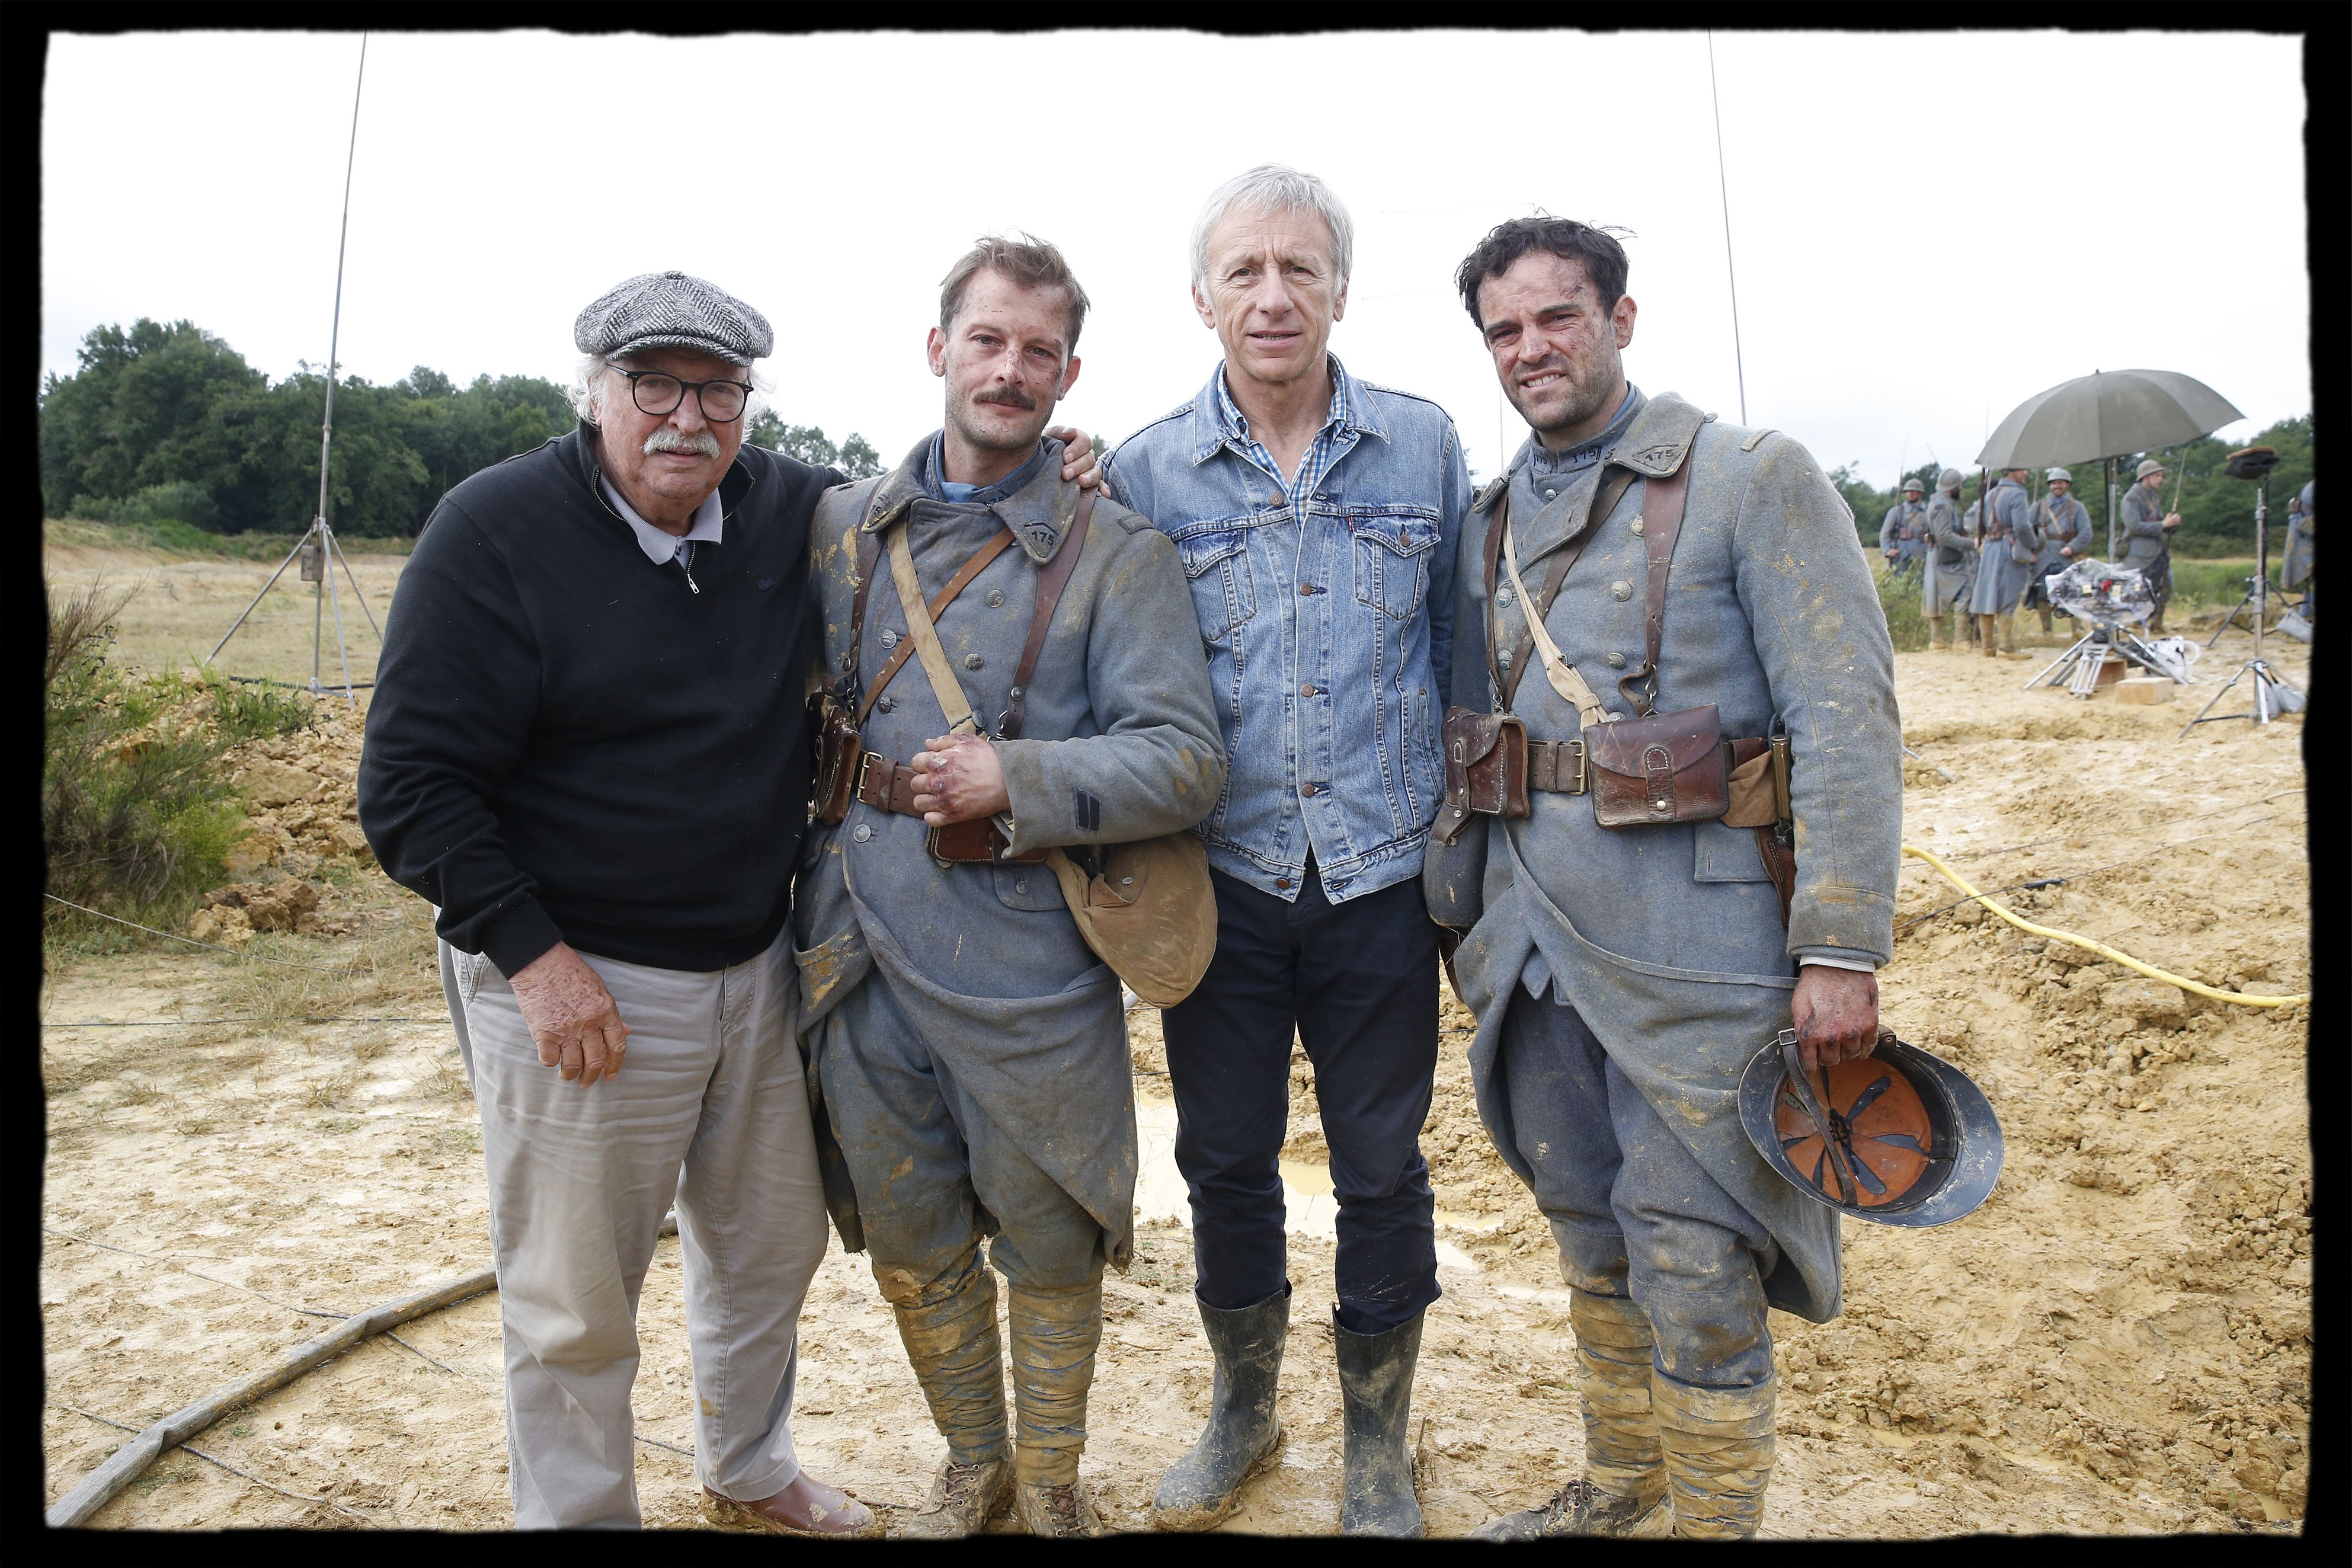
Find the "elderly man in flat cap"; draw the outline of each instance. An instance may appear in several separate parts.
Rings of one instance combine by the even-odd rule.
[[[802,673],[815,635],[807,610],[809,524],[818,495],[845,477],[742,442],[753,364],[773,341],[761,314],[707,282],[675,271],[630,279],[580,313],[576,430],[467,479],[443,499],[420,538],[390,615],[359,781],[361,823],[387,873],[436,906],[442,975],[461,1053],[479,1107],[505,1344],[510,1494],[520,1528],[637,1525],[631,1393],[639,1358],[635,1311],[666,1210],[677,1205],[695,1384],[695,1471],[709,1496],[774,1529],[829,1536],[872,1532],[871,1510],[801,1470],[789,1431],[799,1309],[825,1245],[825,1211],[795,1025],[799,983],[784,932],[811,774]]]

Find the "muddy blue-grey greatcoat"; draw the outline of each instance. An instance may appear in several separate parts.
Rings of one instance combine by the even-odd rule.
[[[803,987],[803,1037],[822,1052],[826,1016],[858,985],[886,984],[897,1012],[1009,1141],[1100,1224],[1104,1258],[1122,1267],[1130,1250],[1137,1147],[1119,981],[1081,940],[1051,869],[1043,865],[942,866],[927,853],[924,821],[853,801],[840,826],[813,827],[795,893],[794,932]],[[1100,500],[1030,684],[1023,737],[999,742],[1014,828],[1012,849],[1138,841],[1192,827],[1217,799],[1226,767],[1189,590],[1173,544],[1139,514]],[[1058,450],[1018,494],[988,505],[933,500],[921,479],[928,440],[893,474],[825,492],[812,527],[813,577],[823,612],[824,668],[838,673],[855,660],[861,691],[908,630],[885,553],[868,597],[861,660],[849,647],[858,536],[904,519],[923,595],[931,597],[1003,525],[1016,539],[940,615],[937,631],[972,709],[994,731],[1033,619],[1040,568],[1062,544],[1078,492],[1061,481]],[[919,659],[910,657],[866,722],[865,749],[904,763],[950,726]],[[847,1150],[853,1171],[871,1162]]]
[[[2168,510],[2160,496],[2143,482],[2132,484],[2121,499],[2120,510],[2124,534],[2123,553],[2117,563],[2139,570],[2159,607],[2169,598],[2171,586],[2169,535],[2162,525]]]
[[[1978,532],[1979,553],[1970,608],[1977,615],[1996,615],[2014,611],[2030,580],[2042,545],[2031,502],[2023,484],[2003,478],[1991,491],[1989,521],[1979,514]]]
[[[1924,552],[1924,503],[1916,503],[1906,500],[1899,500],[1884,514],[1879,537],[1880,552],[1894,550],[1896,553],[1893,565],[1897,567],[1919,558]]]
[[[1939,489],[1927,504],[1922,524],[1927,537],[1923,571],[1922,610],[1929,617],[1939,617],[1948,613],[1967,614],[1974,582],[1977,551],[1954,497]],[[1947,555],[1953,557],[1953,564],[1942,564]]]
[[[2310,511],[2291,507],[2282,562],[2281,585],[2287,592],[2299,592],[2311,583],[2315,559],[2315,516]]]
[[[1725,737],[1762,737],[1777,713],[1793,738],[1797,879],[1787,928],[1752,831],[1708,822],[1612,830],[1598,826],[1589,796],[1532,792],[1528,818],[1475,817],[1451,850],[1432,844],[1423,886],[1434,913],[1480,912],[1454,959],[1464,998],[1479,1019],[1470,1054],[1480,1111],[1506,1163],[1532,1181],[1514,1125],[1513,1088],[1497,1064],[1503,1018],[1515,989],[1544,973],[1705,1172],[1777,1242],[1778,1259],[1761,1284],[1770,1303],[1819,1321],[1840,1310],[1838,1216],[1773,1173],[1746,1138],[1738,1113],[1738,1085],[1745,1064],[1787,1024],[1799,960],[1830,955],[1874,965],[1890,958],[1900,833],[1901,754],[1889,635],[1851,513],[1813,458],[1792,438],[1708,422],[1687,402],[1665,393],[1642,407],[1611,459],[1647,477],[1671,474],[1690,453],[1686,518],[1671,563],[1655,705],[1660,713],[1715,703]],[[1634,482],[1619,500],[1567,578],[1545,624],[1564,655],[1612,712],[1632,712],[1618,682],[1644,660],[1644,539],[1636,534],[1645,485]],[[1483,553],[1494,513],[1490,496],[1466,524],[1461,548],[1454,703],[1491,711],[1496,697],[1479,650],[1490,613],[1502,643],[1518,629],[1518,607],[1486,603]],[[1513,533],[1525,579],[1539,581],[1549,556],[1581,529],[1605,466],[1587,470],[1539,511],[1513,496]],[[1515,707],[1532,741],[1575,739],[1580,719],[1536,668],[1518,685]]]
[[[2070,493],[2063,497],[2046,492],[2035,507],[2035,520],[2042,544],[2032,571],[2038,579],[2061,571],[2088,554],[2093,547],[2090,518],[2085,506]],[[2069,546],[2075,552],[2070,558],[2060,552]]]

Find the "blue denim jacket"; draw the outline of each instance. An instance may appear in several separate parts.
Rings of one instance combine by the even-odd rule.
[[[1347,411],[1335,458],[1299,518],[1276,479],[1220,422],[1213,378],[1189,402],[1122,441],[1104,460],[1104,483],[1115,500],[1149,518],[1176,543],[1193,598],[1231,767],[1214,809],[1200,826],[1213,867],[1286,900],[1297,899],[1310,847],[1328,899],[1341,902],[1418,876],[1427,833],[1444,799],[1440,730],[1450,680],[1455,547],[1473,492],[1453,422],[1433,401],[1350,379],[1335,357],[1331,363]]]

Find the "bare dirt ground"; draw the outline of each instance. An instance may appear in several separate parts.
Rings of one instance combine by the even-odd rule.
[[[2303,1008],[2271,1013],[2199,1003],[1965,909],[1932,871],[1906,861],[1896,961],[1882,976],[1889,1022],[1976,1074],[2004,1119],[2010,1154],[2000,1189],[1969,1221],[1934,1233],[1849,1226],[1847,1315],[1819,1328],[1777,1314],[1783,1446],[1765,1528],[1770,1535],[2294,1529],[2306,1490],[2312,1273]],[[315,1334],[327,1321],[482,1266],[488,1255],[478,1136],[438,999],[425,909],[343,848],[358,725],[324,704],[320,730],[256,745],[237,760],[259,796],[247,875],[290,874],[319,889],[319,933],[260,932],[235,958],[187,949],[52,958],[41,1030],[50,1133],[41,1268],[49,1497],[61,1495],[127,1436],[97,1417],[139,1426]],[[2062,885],[2003,895],[2031,920],[2083,932],[2206,983],[2277,994],[2310,984],[2300,720],[2177,730],[2245,651],[2234,635],[2206,662],[2208,686],[2153,710],[2017,690],[2036,665],[1940,653],[1897,658],[1907,742],[1906,839],[1936,850],[1988,889],[2057,877]],[[96,1517],[100,1527],[505,1527],[508,1515],[497,1299],[487,1295],[374,1341],[213,1428],[194,1445],[245,1477],[179,1450]],[[1448,997],[1436,1101],[1423,1136],[1439,1191],[1445,1297],[1431,1312],[1413,1410],[1430,1532],[1451,1535],[1545,1495],[1581,1462],[1565,1302],[1542,1222],[1477,1125],[1463,1052],[1469,1019]],[[1189,1444],[1207,1403],[1211,1370],[1190,1300],[1190,1244],[1171,1198],[1157,1015],[1131,1014],[1147,1158],[1136,1266],[1112,1279],[1086,1470],[1110,1522],[1139,1527],[1159,1471]],[[808,1300],[795,1435],[811,1469],[884,1506],[919,1503],[940,1448],[862,1259],[835,1249]],[[1309,1534],[1336,1528],[1340,1446],[1329,1321],[1328,1183],[1303,1063],[1287,1151],[1297,1295],[1283,1395],[1289,1445],[1228,1530]],[[649,1524],[703,1526],[688,1460],[691,1401],[676,1239],[662,1242],[643,1298],[639,1481]],[[146,563],[154,580],[130,613],[124,645],[161,663],[233,615],[262,574],[242,564]],[[126,579],[131,563],[85,560],[58,566]],[[2273,644],[2273,658],[2300,680],[2302,649]],[[288,647],[307,675],[308,616]]]

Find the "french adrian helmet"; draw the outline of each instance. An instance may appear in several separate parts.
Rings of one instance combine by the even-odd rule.
[[[1983,1092],[1960,1070],[1883,1029],[1873,1055],[1808,1073],[1802,1068],[1795,1031],[1787,1028],[1750,1061],[1740,1084],[1740,1114],[1747,1135],[1769,1165],[1806,1194],[1855,1218],[1908,1227],[1934,1227],[1960,1219],[1981,1205],[1995,1186],[2002,1161],[2004,1137]]]

